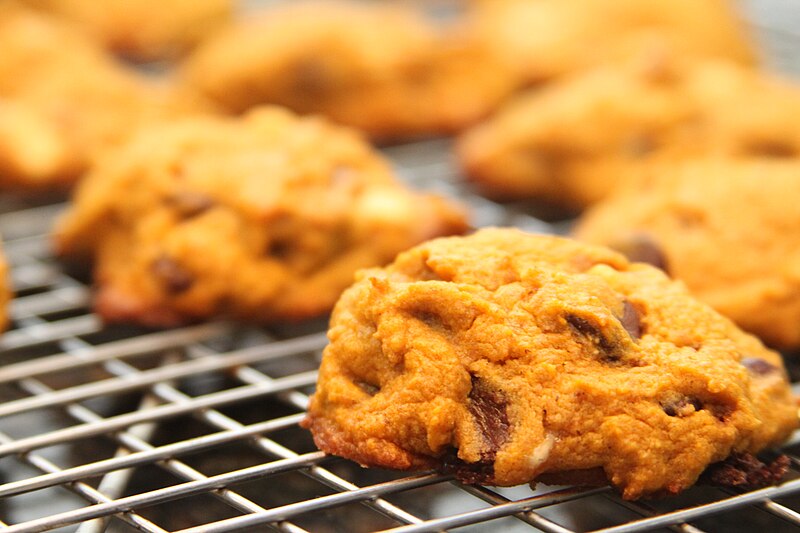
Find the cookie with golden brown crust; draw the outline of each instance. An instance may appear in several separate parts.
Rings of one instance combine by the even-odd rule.
[[[657,264],[675,278],[683,281],[695,295],[771,345],[791,349],[800,347],[800,241],[800,211],[797,207],[797,195],[800,191],[800,161],[716,159],[655,163],[647,167],[641,178],[588,211],[579,222],[575,234],[580,239],[613,247],[635,259]]]
[[[358,128],[375,138],[392,139],[454,132],[483,117],[511,92],[517,82],[483,47],[460,32],[436,27],[417,12],[397,6],[359,4],[355,2],[309,2],[305,1],[274,8],[221,32],[198,48],[184,66],[184,76],[187,82],[231,111],[238,112],[262,103],[283,105],[301,113],[320,113],[340,123]]]
[[[60,0],[23,0],[26,4],[51,14],[59,16],[71,21],[110,50],[127,57],[139,60],[173,58],[189,50],[209,34],[230,21],[233,10],[232,0]]]
[[[465,238],[436,239],[403,253],[387,268],[366,270],[336,304],[316,391],[304,423],[321,449],[367,465],[401,469],[437,468],[454,473],[460,480],[508,486],[538,480],[597,483],[598,472],[629,499],[655,494],[676,493],[693,484],[706,467],[736,452],[755,452],[784,440],[797,425],[797,411],[779,355],[688,294],[684,287],[649,265],[629,263],[622,255],[605,248],[551,236],[535,236],[511,229],[487,229]]]
[[[686,62],[654,51],[623,65],[599,68],[520,97],[511,102],[494,117],[469,131],[461,138],[458,147],[460,161],[467,175],[483,193],[499,199],[533,198],[570,211],[577,211],[601,199],[623,183],[641,163],[657,154],[669,153],[678,156],[716,154],[794,157],[800,155],[800,131],[796,126],[796,117],[800,116],[800,88],[788,81],[722,61]]]
[[[649,1],[631,0],[473,0],[468,16],[472,31],[494,49],[497,56],[505,59],[529,83],[547,81],[604,63],[623,60],[655,39],[680,56],[702,58],[724,58],[747,65],[755,61],[754,48],[729,0],[653,0]]]
[[[71,183],[87,168],[94,156],[108,147],[120,142],[139,126],[207,109],[200,98],[147,80],[117,63],[94,42],[66,23],[9,2],[0,5],[0,186],[22,188],[62,187]]]
[[[329,311],[358,268],[386,264],[401,251],[434,236],[461,233],[467,228],[462,209],[439,197],[414,193],[397,183],[389,166],[357,133],[316,118],[299,118],[279,108],[260,108],[238,118],[207,118],[187,119],[144,131],[98,164],[80,185],[73,205],[55,229],[58,252],[64,256],[91,257],[95,260],[96,310],[107,321],[129,321],[155,326],[167,326],[223,315],[253,322],[300,320]]]

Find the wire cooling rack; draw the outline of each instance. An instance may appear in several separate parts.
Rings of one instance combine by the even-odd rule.
[[[438,531],[462,527],[464,531],[627,532],[659,530],[684,532],[797,531],[800,521],[800,432],[781,450],[789,455],[792,469],[782,485],[745,493],[698,486],[673,499],[626,503],[608,488],[588,489],[553,487],[498,489],[466,485],[432,471],[412,474],[366,469],[316,451],[308,433],[298,427],[315,382],[320,353],[326,342],[323,321],[268,330],[220,322],[164,331],[102,325],[88,308],[90,291],[80,276],[66,272],[51,256],[47,233],[62,204],[20,207],[19,202],[0,203],[0,221],[17,297],[11,304],[12,329],[0,337],[0,527],[9,532],[51,531],[180,533],[277,530],[287,532]],[[473,207],[475,225],[511,225],[538,232],[562,233],[566,226],[544,222],[511,206],[499,206],[472,195],[459,184],[449,153],[449,141],[435,140],[388,148],[387,152],[409,183],[463,199]],[[746,4],[774,64],[790,71],[795,66],[792,50],[800,50],[797,8],[788,0],[769,0]],[[790,363],[795,380],[800,375]]]

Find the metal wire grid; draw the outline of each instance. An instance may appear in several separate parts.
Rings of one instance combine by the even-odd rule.
[[[706,489],[678,502],[635,503],[622,501],[608,489],[545,488],[505,490],[463,485],[433,471],[410,475],[364,470],[316,451],[305,433],[297,428],[316,377],[319,354],[326,342],[323,323],[269,332],[220,322],[166,331],[103,327],[88,309],[89,288],[65,272],[50,257],[46,234],[51,217],[61,206],[44,206],[1,215],[0,227],[15,233],[5,244],[18,296],[11,305],[14,328],[0,337],[3,361],[0,378],[0,475],[7,476],[0,488],[0,517],[9,532],[66,531],[224,532],[272,528],[286,532],[384,530],[413,532],[436,531],[477,524],[472,530],[487,530],[486,521],[507,517],[502,529],[530,528],[557,533],[587,528],[607,532],[635,532],[665,527],[689,533],[702,531],[691,523],[714,514],[754,505],[776,524],[800,526],[800,516],[789,503],[775,500],[800,492],[800,478],[756,492],[734,494]],[[442,156],[447,147],[437,141],[397,147],[390,151],[409,182],[432,184],[431,176],[453,176],[452,167]],[[559,232],[561,228],[466,194],[454,181],[437,180],[437,188],[468,201],[474,208],[478,225],[514,225],[537,231]],[[794,467],[800,467],[800,457],[791,456]]]
[[[215,323],[160,332],[128,328],[104,328],[88,309],[89,289],[81,280],[64,272],[51,258],[46,235],[59,204],[21,209],[13,203],[1,207],[0,223],[18,297],[10,305],[14,327],[0,337],[0,524],[7,531],[215,532],[272,529],[289,532],[316,531],[437,531],[467,526],[470,531],[543,531],[557,533],[576,531],[630,532],[661,529],[692,533],[706,531],[795,530],[800,524],[799,499],[789,497],[800,494],[800,456],[791,452],[800,441],[800,431],[787,444],[793,472],[783,485],[743,494],[698,487],[674,499],[646,503],[621,501],[610,489],[542,488],[493,489],[464,485],[432,472],[409,475],[363,469],[315,450],[306,433],[297,428],[314,383],[320,351],[325,343],[323,323],[272,331]],[[395,147],[389,151],[407,180],[470,202],[476,225],[513,225],[533,231],[561,233],[563,228],[472,196],[457,184],[451,163],[444,156],[447,145],[437,141]],[[791,0],[745,1],[775,65],[798,72],[795,51],[800,47]]]

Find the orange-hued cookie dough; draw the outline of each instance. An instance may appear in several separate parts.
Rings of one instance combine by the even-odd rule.
[[[185,64],[184,75],[187,82],[231,111],[238,112],[261,103],[280,104],[301,113],[321,113],[338,122],[358,128],[376,138],[391,139],[454,132],[483,117],[514,89],[516,79],[479,44],[457,31],[438,28],[414,11],[396,6],[359,4],[354,2],[314,2],[302,1],[275,8],[221,32],[198,48]]]
[[[174,57],[189,50],[209,34],[230,21],[233,13],[234,1],[228,0],[23,0],[26,4],[71,21],[110,50],[133,59],[146,60]]]
[[[674,494],[692,485],[707,466],[737,452],[755,452],[784,440],[797,425],[797,412],[780,356],[688,293],[684,287],[649,265],[629,263],[622,255],[605,248],[551,236],[535,236],[511,229],[487,229],[465,238],[436,239],[402,254],[387,268],[365,270],[336,304],[316,391],[304,423],[321,449],[367,465],[401,469],[439,468],[465,481],[509,486],[537,480],[585,483],[605,478],[629,499],[656,494]]]
[[[299,320],[328,312],[359,268],[386,264],[399,252],[431,237],[464,232],[467,226],[461,209],[439,197],[411,192],[398,183],[387,163],[356,133],[318,118],[299,118],[279,108],[261,108],[238,118],[207,118],[189,119],[141,131],[138,136],[99,163],[78,189],[74,204],[56,227],[56,243],[60,255],[95,259],[96,310],[106,321],[127,321],[156,326],[169,326],[223,315],[253,322]]]
[[[725,58],[744,64],[752,64],[754,60],[753,48],[734,9],[726,0],[474,0],[469,15],[473,31],[494,49],[497,56],[503,58],[524,78],[531,82],[546,81],[599,64],[618,61],[655,42],[667,47],[680,56],[702,58]]]
[[[715,154],[796,157],[800,154],[800,130],[796,126],[800,111],[800,87],[788,81],[722,61],[686,62],[654,51],[622,65],[599,68],[520,97],[510,103],[491,119],[467,132],[460,140],[458,150],[461,163],[467,175],[484,194],[501,199],[527,198],[542,201],[570,211],[580,210],[605,197],[637,171],[641,162],[656,155],[669,154],[673,157]]]
[[[800,161],[712,159],[679,163],[655,164],[649,166],[637,182],[601,203],[584,215],[576,230],[576,236],[584,240],[613,247],[635,259],[656,263],[674,277],[684,282],[695,295],[771,345],[782,348],[800,348],[800,208]]]
[[[87,168],[97,153],[121,141],[141,125],[195,112],[206,108],[199,97],[160,85],[126,69],[111,58],[97,45],[68,24],[8,2],[0,6],[0,187],[33,188],[63,187],[70,184]]]

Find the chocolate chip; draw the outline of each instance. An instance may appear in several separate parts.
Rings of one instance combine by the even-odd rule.
[[[624,255],[632,262],[641,262],[649,264],[668,272],[668,266],[665,254],[653,238],[644,233],[638,233],[627,238],[611,243],[611,247]]]
[[[424,323],[431,328],[439,330],[446,329],[444,322],[439,314],[426,310],[415,310],[412,314],[413,317],[420,321]]]
[[[756,457],[748,453],[734,453],[723,461],[709,466],[701,476],[700,481],[705,484],[747,490],[754,490],[777,484],[784,477],[788,470],[790,462],[786,455],[781,455],[767,465]]]
[[[468,484],[492,484],[494,481],[494,464],[493,460],[490,461],[484,460],[473,463],[468,463],[458,458],[456,449],[450,449],[441,457],[441,471],[446,474],[454,475],[460,482]]]
[[[663,410],[668,416],[675,417],[686,417],[702,409],[703,409],[703,404],[699,399],[682,396],[676,399],[669,400],[661,404]]]
[[[632,338],[637,340],[641,338],[642,330],[641,322],[639,313],[636,307],[627,300],[623,301],[623,315],[620,321],[623,327],[629,334]]]
[[[287,258],[292,250],[293,246],[289,240],[281,239],[277,239],[270,241],[270,242],[267,248],[267,254],[276,259],[282,260]]]
[[[292,80],[292,88],[293,92],[307,98],[313,97],[320,98],[327,96],[335,86],[335,82],[330,69],[325,63],[315,58],[314,57],[300,59],[292,68],[291,73],[288,79]]]
[[[566,321],[572,329],[582,336],[588,339],[603,352],[607,359],[614,361],[621,359],[624,351],[622,347],[616,342],[605,334],[603,328],[580,316],[569,314],[564,317]]]
[[[750,143],[744,150],[746,154],[772,158],[790,158],[798,156],[798,148],[788,142],[776,139],[770,140],[763,140]]]
[[[373,396],[377,394],[380,390],[378,386],[362,381],[358,380],[353,382],[363,391],[367,394]]]
[[[172,294],[177,294],[187,291],[195,282],[194,276],[181,265],[173,259],[167,256],[163,256],[153,262],[151,266],[152,273],[161,281],[168,292]]]
[[[472,388],[469,394],[468,409],[485,441],[487,448],[482,453],[482,459],[486,461],[494,461],[497,452],[508,439],[510,427],[507,414],[507,403],[500,393],[486,385],[484,381],[475,376],[471,376]]]
[[[686,396],[680,396],[676,392],[674,396],[661,402],[661,407],[667,416],[683,418],[691,415],[702,410],[707,411],[720,421],[725,421],[733,411],[734,407],[728,404]]]
[[[175,209],[181,218],[186,219],[195,217],[210,209],[215,205],[215,201],[206,195],[200,193],[188,191],[184,191],[172,195],[166,199],[167,203]]]
[[[746,367],[751,374],[758,376],[763,376],[778,372],[781,369],[761,358],[756,358],[746,357],[740,361],[742,365]]]

